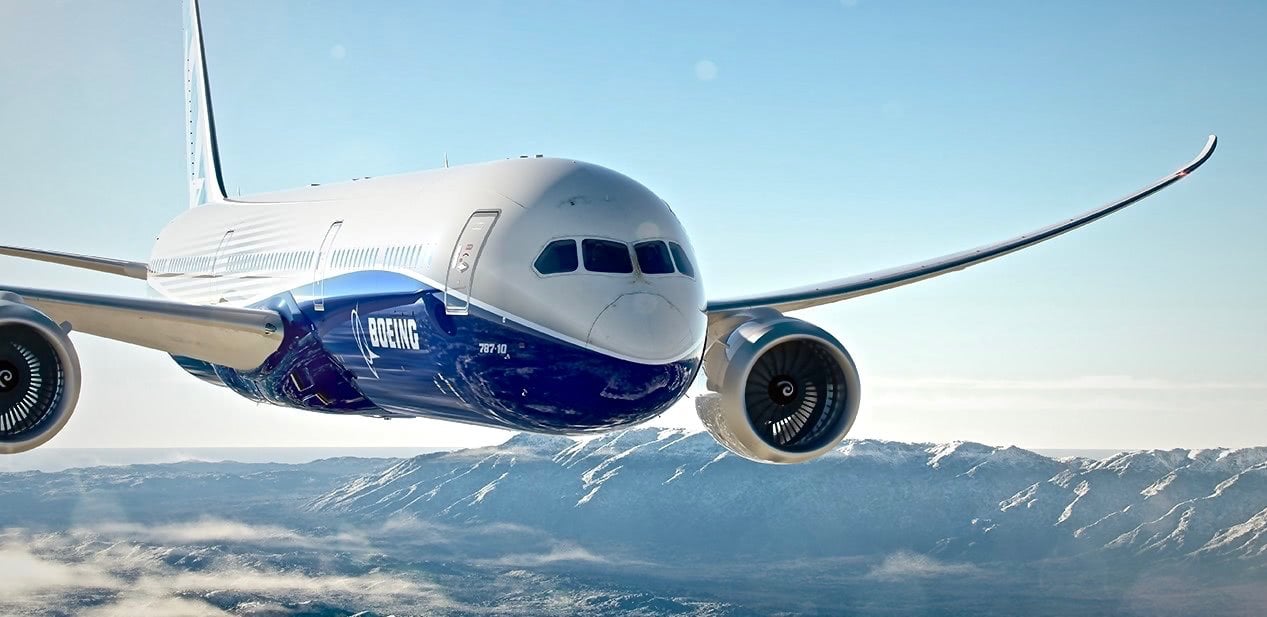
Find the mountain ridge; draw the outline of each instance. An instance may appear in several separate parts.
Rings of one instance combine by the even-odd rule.
[[[463,522],[500,522],[570,529],[582,541],[632,545],[641,540],[669,543],[679,536],[714,539],[718,551],[726,550],[728,533],[741,533],[747,516],[782,516],[801,531],[797,540],[750,542],[746,549],[786,556],[856,554],[911,550],[957,558],[982,559],[1124,554],[1152,558],[1241,559],[1267,565],[1267,448],[1127,451],[1099,460],[1078,457],[1054,458],[1013,446],[996,447],[974,442],[912,443],[870,439],[848,440],[820,460],[792,467],[754,464],[726,452],[705,433],[641,427],[584,440],[519,434],[498,446],[429,454],[403,460],[378,474],[368,474],[307,502],[307,511],[374,517],[405,516]],[[844,530],[869,529],[863,539]]]

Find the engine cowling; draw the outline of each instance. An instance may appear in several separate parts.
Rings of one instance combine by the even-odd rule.
[[[48,441],[60,431],[69,419],[77,403],[80,386],[80,367],[77,354],[66,332],[47,315],[21,302],[19,297],[10,293],[0,293],[0,454],[18,453],[34,448]]]
[[[855,421],[860,403],[860,380],[855,364],[846,350],[831,334],[808,322],[784,316],[770,308],[732,316],[715,325],[722,332],[709,340],[716,341],[705,354],[704,368],[712,394],[696,398],[697,413],[710,433],[727,449],[750,460],[769,463],[797,463],[814,459],[832,450],[846,435]]]

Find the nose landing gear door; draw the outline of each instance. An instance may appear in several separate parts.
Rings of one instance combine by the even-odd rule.
[[[469,218],[455,245],[446,277],[445,288],[445,303],[446,315],[466,315],[469,311],[469,298],[476,267],[485,242],[499,215],[499,211],[477,211]]]

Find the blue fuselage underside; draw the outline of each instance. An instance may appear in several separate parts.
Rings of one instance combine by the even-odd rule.
[[[391,417],[425,417],[538,432],[569,433],[608,429],[641,422],[660,414],[684,395],[700,367],[699,354],[669,364],[644,364],[623,360],[574,344],[473,305],[467,315],[446,315],[443,292],[404,275],[388,272],[358,272],[330,278],[319,285],[325,309],[317,311],[308,289],[280,294],[254,306],[277,310],[286,320],[286,339],[280,350],[256,371],[245,372],[186,358],[175,358],[182,367],[200,378],[223,385],[252,400],[322,412]]]

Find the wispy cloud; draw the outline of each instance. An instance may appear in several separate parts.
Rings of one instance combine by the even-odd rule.
[[[65,563],[43,559],[32,552],[29,547],[18,544],[7,544],[0,547],[0,570],[5,582],[5,595],[10,599],[69,589],[111,588],[121,586],[123,581],[108,572],[97,563]],[[0,603],[5,599],[0,596]]]
[[[80,609],[81,600],[94,607],[83,614],[99,617],[141,614],[217,615],[272,614],[267,607],[307,601],[386,613],[403,607],[420,614],[481,612],[443,590],[435,577],[410,570],[364,569],[359,564],[401,551],[448,555],[471,548],[483,557],[463,559],[472,566],[492,569],[642,564],[594,552],[572,542],[562,542],[539,530],[511,524],[483,524],[471,527],[448,525],[401,516],[363,528],[320,533],[281,526],[213,518],[153,525],[111,523],[83,526],[65,532],[37,533],[21,529],[0,530],[0,578],[5,579],[5,593],[0,595],[0,614],[37,614]],[[522,594],[535,589],[532,581],[515,579],[515,583],[498,584],[496,593],[517,599],[498,610],[505,614],[541,614],[544,605],[521,605]],[[576,598],[537,597],[551,607],[547,612],[570,613],[564,605]],[[319,556],[322,566],[312,566],[311,558]],[[293,567],[288,555],[300,556]]]
[[[926,555],[902,551],[888,556],[879,564],[874,567],[868,572],[867,577],[877,580],[890,581],[936,577],[950,575],[971,575],[981,573],[981,569],[971,564],[957,564],[940,562]]]
[[[364,534],[354,531],[341,531],[320,535],[309,535],[279,526],[252,524],[224,519],[208,518],[194,521],[155,525],[145,525],[132,523],[110,522],[75,528],[68,533],[80,537],[132,541],[163,545],[197,545],[227,543],[239,543],[261,545],[283,545],[312,548],[339,548],[350,549],[368,546],[368,539]]]
[[[280,527],[264,525],[250,525],[240,522],[218,519],[205,519],[194,522],[151,526],[128,523],[109,523],[77,530],[81,532],[149,540],[154,542],[183,544],[194,543],[277,541],[292,542],[302,542],[308,539],[294,531]]]
[[[519,567],[532,567],[567,562],[576,562],[600,564],[612,564],[613,560],[593,553],[586,549],[577,545],[569,543],[561,543],[550,547],[543,552],[514,554],[486,560],[480,562],[487,565]]]
[[[155,597],[134,592],[130,592],[115,602],[101,606],[89,608],[78,613],[82,617],[133,617],[139,615],[178,615],[182,617],[230,617],[234,614],[222,610],[204,601],[170,596]]]
[[[1267,404],[1267,382],[1175,381],[1119,376],[1084,376],[1072,378],[1041,380],[913,379],[875,378],[866,382],[871,401],[888,409],[902,409],[943,413],[959,411],[1076,411],[1099,410],[1154,412],[1191,410],[1198,405],[1209,408],[1230,410],[1260,408]]]
[[[1251,390],[1256,391],[1267,391],[1267,382],[1180,381],[1149,379],[1120,375],[1106,375],[1044,380],[991,380],[969,379],[907,379],[877,378],[872,381],[878,387],[890,389],[981,390],[1004,390],[1008,391],[1029,390],[1055,391],[1068,390],[1081,391],[1104,390],[1165,391]]]
[[[216,615],[228,614],[216,606],[215,596],[224,592],[259,597],[261,602],[319,600],[377,608],[411,606],[422,612],[451,609],[457,606],[438,586],[419,577],[375,572],[359,576],[336,574],[315,574],[304,571],[270,567],[231,556],[208,556],[209,566],[198,570],[182,570],[168,562],[165,549],[125,543],[87,543],[73,535],[45,534],[34,536],[11,530],[0,537],[0,570],[5,576],[5,593],[0,596],[0,614],[31,614],[72,607],[75,598],[91,591],[94,607],[81,614],[102,617],[145,614]],[[203,524],[185,529],[160,531],[158,535],[167,535],[184,540],[199,536],[257,537],[259,531]]]

